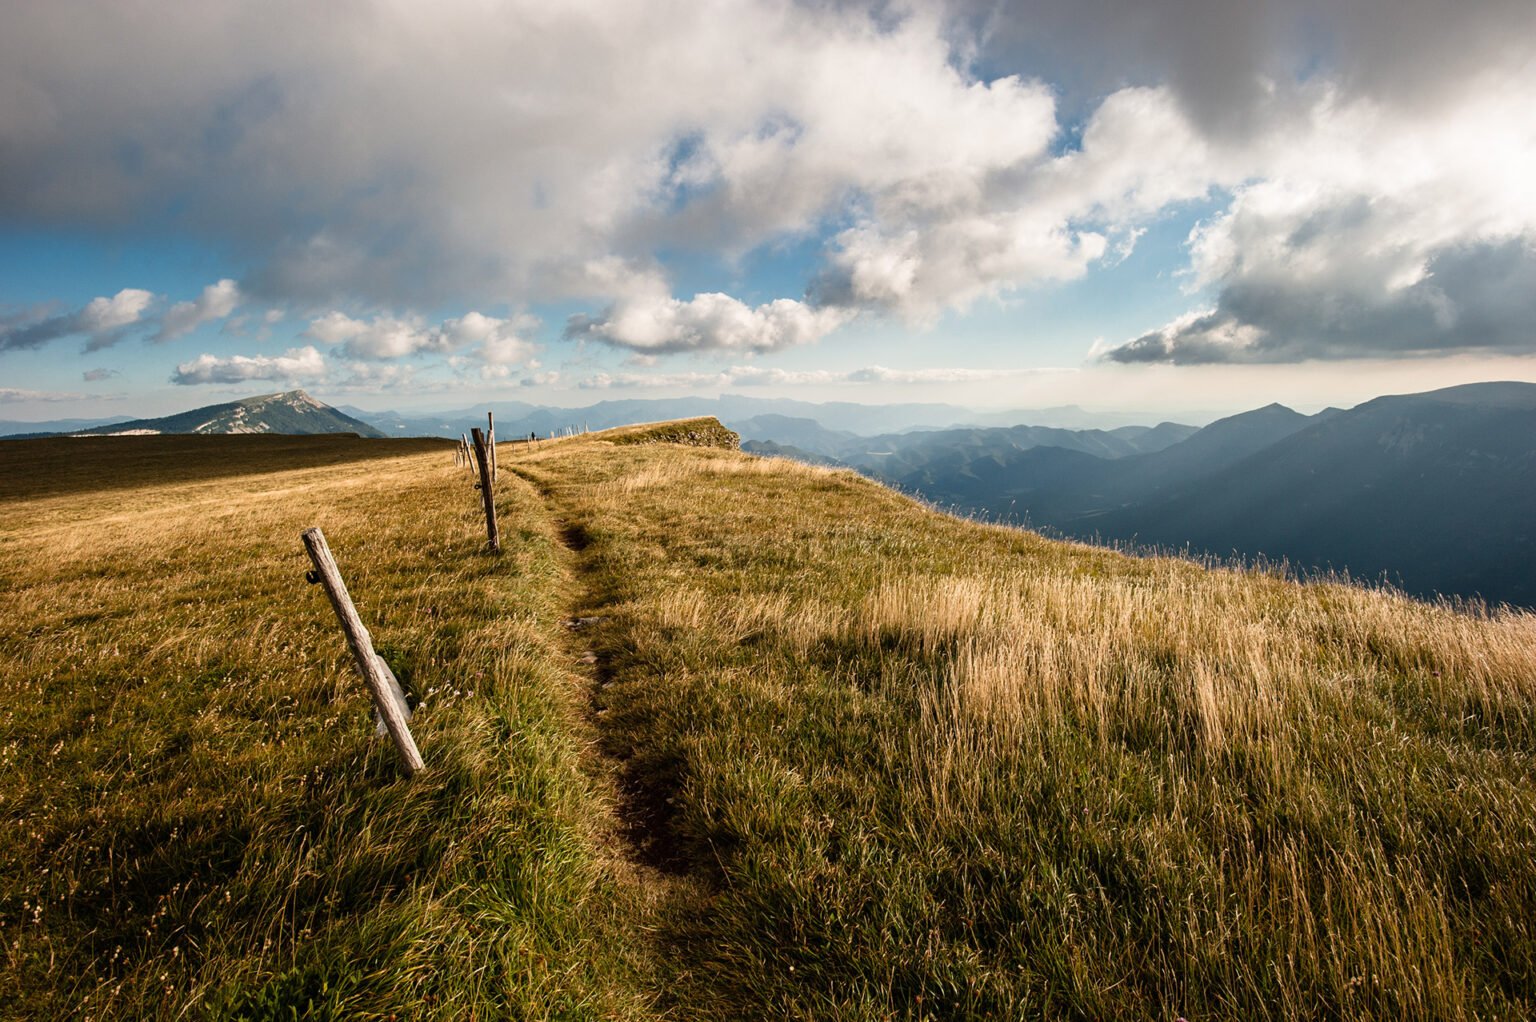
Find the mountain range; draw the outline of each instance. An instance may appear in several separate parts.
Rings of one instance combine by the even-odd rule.
[[[100,436],[174,434],[248,434],[261,433],[298,435],[352,433],[365,437],[381,438],[386,435],[371,425],[315,399],[301,389],[288,392],[265,395],[199,408],[165,417],[145,419],[110,420],[82,428],[63,426],[58,422],[31,424],[35,426],[59,427],[12,435],[18,438],[51,435]]]
[[[1071,408],[982,414],[940,403],[875,406],[741,397],[606,401],[576,410],[514,402],[491,404],[500,438],[712,414],[740,433],[746,451],[850,468],[957,512],[1035,527],[1073,537],[1250,559],[1285,560],[1302,572],[1329,570],[1390,582],[1418,596],[1451,595],[1536,606],[1536,487],[1536,384],[1486,383],[1375,399],[1347,411],[1332,408],[1307,416],[1277,403],[1214,421],[1202,428],[1168,421],[1155,425],[1063,425],[1094,421],[1092,414]],[[427,416],[331,407],[298,390],[215,405],[157,419],[53,424],[71,435],[174,433],[355,433],[361,436],[456,436],[484,423],[485,406]],[[1054,421],[987,426],[997,416],[1037,416]]]
[[[811,449],[756,439],[744,448],[848,466],[962,513],[1042,527],[1071,537],[1288,562],[1301,571],[1329,570],[1392,583],[1417,596],[1454,595],[1531,606],[1536,600],[1536,384],[1486,383],[1376,399],[1346,411],[1330,409],[1308,416],[1276,404],[1213,422],[1200,430],[1168,424],[1147,430],[1086,431],[1058,435],[1030,428],[945,431],[861,439],[829,436],[798,427]]]
[[[716,398],[632,399],[604,401],[578,408],[549,407],[520,402],[495,402],[426,415],[418,412],[372,411],[343,404],[339,410],[375,425],[389,436],[441,436],[453,438],[484,422],[487,410],[495,413],[497,434],[505,439],[533,433],[543,437],[568,428],[597,430],[643,422],[711,416],[734,428],[750,420],[779,421],[793,419],[810,422],[822,430],[863,436],[955,427],[1004,427],[1024,422],[1062,429],[1111,429],[1146,422],[1151,416],[1134,412],[1099,413],[1073,406],[981,412],[956,405],[929,403],[874,405],[845,402],[816,402],[726,394]],[[766,433],[756,438],[793,444],[795,438]]]

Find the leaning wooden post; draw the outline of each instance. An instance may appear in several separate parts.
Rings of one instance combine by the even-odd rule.
[[[413,776],[425,766],[407,724],[407,709],[397,681],[372,646],[371,638],[357,613],[322,531],[317,527],[302,532],[303,542],[315,567],[307,576],[310,582],[322,584],[339,619],[358,668],[368,684],[376,709],[402,760],[407,776]]]
[[[461,447],[464,457],[465,470],[473,477],[474,473],[474,459],[469,441],[466,435],[461,433]]]
[[[485,435],[477,428],[473,428],[472,433],[479,478],[477,488],[481,491],[487,529],[489,550],[494,553],[500,553],[499,533],[496,520],[493,485]]]
[[[491,479],[493,483],[497,482],[497,456],[493,412],[488,411],[487,441],[489,449]]]

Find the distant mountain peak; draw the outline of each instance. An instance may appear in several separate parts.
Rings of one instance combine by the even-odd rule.
[[[301,390],[254,396],[216,405],[205,406],[175,415],[152,419],[133,420],[83,431],[80,435],[212,434],[252,434],[263,433],[292,435],[354,433],[366,437],[377,438],[385,435],[373,426],[346,414],[314,398]]]

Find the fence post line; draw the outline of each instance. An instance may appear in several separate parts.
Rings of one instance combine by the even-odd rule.
[[[486,440],[477,426],[472,431],[476,459],[478,467],[479,481],[477,487],[481,492],[486,522],[489,548],[494,553],[500,553],[499,533],[496,518],[493,486]]]
[[[407,725],[407,709],[397,681],[373,648],[370,637],[351,600],[337,565],[321,530],[317,527],[305,530],[301,537],[315,569],[307,578],[322,585],[338,617],[357,666],[369,687],[376,709],[402,760],[407,776],[412,776],[424,769],[425,765]]]

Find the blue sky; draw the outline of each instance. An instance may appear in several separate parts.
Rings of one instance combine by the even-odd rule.
[[[239,4],[150,9],[88,0],[68,5],[10,4],[0,50],[0,338],[0,419],[156,414],[293,386],[364,408],[426,409],[502,399],[576,405],[612,397],[747,392],[812,400],[945,401],[988,408],[1076,404],[1192,418],[1278,400],[1306,409],[1479,379],[1536,379],[1536,125],[1536,16],[1529,4],[1494,0],[1443,11],[1382,0],[1237,5],[1200,0],[1160,6],[1123,2],[682,3],[663,18],[652,5],[615,3]]]

